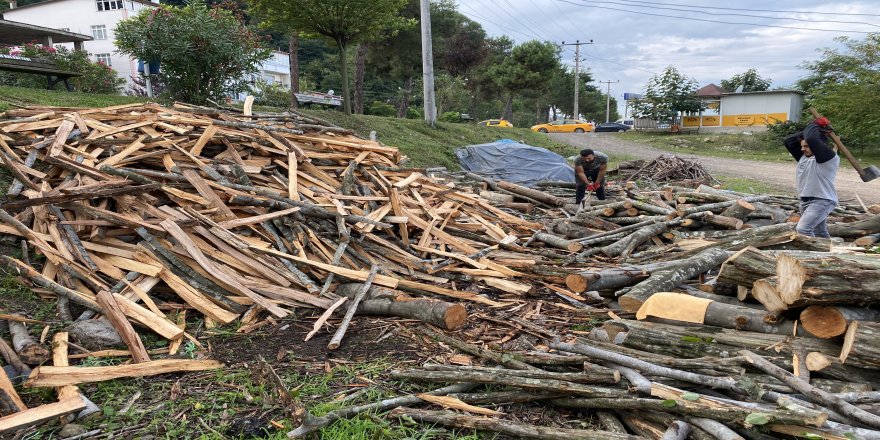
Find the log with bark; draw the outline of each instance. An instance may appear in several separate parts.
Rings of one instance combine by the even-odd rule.
[[[20,322],[9,320],[8,325],[9,331],[11,335],[13,348],[23,362],[32,365],[38,365],[48,360],[50,356],[50,352],[31,336],[25,324]]]
[[[566,199],[560,198],[549,194],[545,192],[524,187],[519,185],[504,181],[497,181],[497,187],[525,197],[529,199],[536,200],[552,207],[562,207],[567,203]]]
[[[447,330],[453,330],[464,324],[467,319],[467,311],[461,304],[445,302],[434,298],[420,298],[412,297],[402,292],[378,286],[371,286],[368,292],[366,299],[361,302],[357,314],[378,315],[387,315],[419,320]],[[342,296],[353,297],[363,284],[359,283],[349,283],[340,285],[336,289],[336,294]]]

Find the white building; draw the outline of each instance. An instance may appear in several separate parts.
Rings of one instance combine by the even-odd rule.
[[[290,76],[290,69],[289,54],[281,51],[272,51],[271,57],[259,64],[259,71],[256,75],[264,82],[268,84],[275,84],[290,88],[291,83]]]
[[[127,83],[126,87],[131,84],[131,77],[137,75],[137,61],[117,52],[114,42],[116,25],[121,21],[135,15],[141,10],[158,6],[158,1],[140,0],[47,0],[42,2],[18,7],[15,1],[10,1],[10,9],[2,12],[4,19],[40,26],[78,33],[92,36],[93,40],[84,42],[82,48],[92,54],[92,60],[102,61],[116,71],[120,77],[126,79]]]

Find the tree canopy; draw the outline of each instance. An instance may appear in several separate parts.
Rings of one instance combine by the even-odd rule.
[[[636,101],[633,112],[636,116],[649,118],[657,120],[670,120],[675,121],[680,113],[694,113],[703,109],[702,104],[695,94],[698,87],[697,81],[681,73],[673,66],[667,66],[662,74],[652,76],[645,88],[644,98]]]
[[[262,16],[275,16],[277,21],[283,22],[298,30],[319,35],[335,43],[339,51],[339,70],[341,75],[344,109],[347,114],[351,113],[351,97],[349,81],[347,49],[350,44],[378,39],[382,34],[406,26],[409,22],[397,14],[408,0],[284,0],[280,1],[254,2],[265,7]]]
[[[873,33],[860,40],[844,37],[837,39],[843,46],[843,50],[823,48],[820,60],[802,65],[811,73],[797,82],[797,86],[810,95],[809,104],[815,106],[819,112],[828,117],[837,131],[845,138],[847,143],[857,147],[875,146],[880,144],[880,110],[875,103],[880,93],[880,33]]]
[[[143,10],[135,16],[120,22],[116,30],[116,45],[120,52],[141,60],[160,60],[165,95],[172,99],[204,104],[208,99],[219,100],[244,90],[247,75],[257,72],[258,63],[269,57],[269,51],[258,36],[229,11],[217,8],[210,8],[200,1],[194,1],[184,7],[162,6],[158,8]]]
[[[772,80],[763,78],[760,76],[756,69],[752,68],[743,73],[734,75],[729,79],[721,81],[721,87],[728,91],[732,92],[736,90],[739,86],[743,86],[743,92],[765,91],[770,89]]]
[[[500,87],[508,93],[508,104],[505,109],[505,117],[511,118],[511,110],[510,105],[514,94],[525,93],[540,95],[548,89],[553,73],[558,70],[560,63],[560,47],[550,42],[542,42],[533,40],[514,47],[509,56],[504,59],[501,64],[490,67],[489,73]]]

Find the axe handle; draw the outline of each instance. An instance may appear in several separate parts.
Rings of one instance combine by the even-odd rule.
[[[864,169],[854,156],[849,152],[835,132],[831,131],[828,134],[838,148],[852,165],[856,170],[860,176],[864,174]],[[807,110],[809,110],[813,116],[813,117],[817,119],[821,117],[815,108],[811,107]]]

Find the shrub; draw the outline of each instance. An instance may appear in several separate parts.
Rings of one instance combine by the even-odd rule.
[[[366,113],[370,115],[389,117],[395,117],[397,114],[397,110],[393,105],[379,101],[373,101],[369,106]]]
[[[406,118],[409,119],[421,119],[423,118],[423,114],[421,110],[418,108],[410,107],[407,109],[407,113]]]
[[[456,123],[461,122],[460,113],[453,111],[449,111],[441,114],[438,120],[442,122],[449,122]]]
[[[279,84],[270,84],[259,78],[256,83],[250,87],[250,92],[255,98],[255,104],[266,106],[287,108],[290,104],[290,88]]]
[[[228,96],[246,90],[246,76],[258,70],[258,63],[269,57],[270,51],[262,47],[262,42],[255,32],[243,24],[232,12],[217,8],[211,9],[201,1],[194,1],[183,7],[162,6],[154,9],[145,9],[133,17],[119,22],[116,31],[116,44],[120,52],[142,60],[159,60],[161,64],[160,76],[166,85],[164,94],[171,99],[201,104],[212,100],[219,101]]]
[[[88,51],[72,50],[62,46],[52,47],[28,43],[18,49],[0,48],[0,53],[25,56],[29,58],[46,60],[55,63],[59,69],[83,73],[82,76],[71,78],[69,81],[75,90],[82,92],[111,94],[118,93],[125,82],[111,67],[99,62],[91,62]],[[7,72],[0,72],[0,84],[22,87],[35,88],[46,88],[46,83],[45,75]]]

